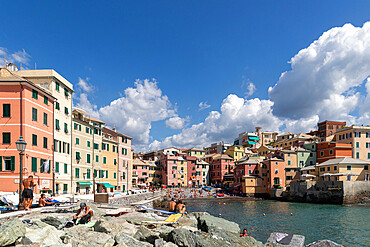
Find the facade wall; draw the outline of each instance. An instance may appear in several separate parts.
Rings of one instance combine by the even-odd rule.
[[[352,164],[345,165],[341,164],[334,164],[336,165],[320,166],[316,167],[316,172],[318,175],[318,180],[325,181],[369,181],[370,179],[370,175],[369,167],[368,165]],[[326,177],[320,176],[326,173],[329,173],[334,174],[338,173],[349,174],[358,174],[354,176],[324,176]]]
[[[285,187],[285,162],[281,160],[268,160],[267,164],[269,169],[269,172],[267,173],[268,177],[268,185],[269,183],[268,189],[268,193],[270,193],[269,189],[280,186]]]
[[[105,183],[108,183],[114,186],[116,191],[118,188],[117,179],[118,165],[117,167],[118,161],[118,143],[114,141],[112,136],[105,133],[103,128],[103,138],[102,147],[101,160],[98,161],[101,162],[101,168],[105,177],[101,180]],[[113,187],[107,190],[109,191],[113,191]]]
[[[211,164],[210,165],[210,179],[212,184],[218,184],[223,182],[224,180],[224,176],[233,172],[234,170],[234,163],[232,160],[224,159],[220,158],[220,159],[213,160]]]
[[[330,159],[333,159],[347,157],[352,157],[353,151],[352,153],[352,148],[351,144],[341,143],[335,143],[323,142],[317,144],[317,163],[322,163]]]
[[[23,157],[23,177],[27,177],[32,174],[37,184],[35,192],[45,191],[52,192],[52,185],[53,139],[53,101],[49,95],[40,90],[35,87],[31,87],[28,83],[23,83],[23,91],[18,81],[16,84],[12,83],[1,82],[0,85],[0,149],[0,191],[14,192],[17,191],[19,186],[20,160],[19,152],[17,151],[15,143],[22,135],[27,144],[26,150]],[[4,104],[10,104],[10,117],[4,117]],[[10,133],[10,144],[4,143],[4,133]],[[37,122],[32,119],[33,108],[37,110]],[[32,97],[32,90],[36,90],[38,94],[37,100]],[[50,165],[48,171],[44,165],[48,159]],[[44,112],[47,116],[47,122],[44,123]],[[33,139],[37,139],[37,143],[33,143]],[[44,103],[44,96],[48,97]],[[44,147],[44,138],[47,140]],[[21,108],[22,110],[22,118],[21,115]]]
[[[352,145],[352,158],[354,158],[363,160],[370,161],[370,127],[358,126],[350,126],[352,127],[347,127],[337,131],[335,135],[336,141],[340,143],[347,143]]]
[[[240,159],[245,156],[244,148],[240,146],[232,146],[228,148],[225,152],[226,155],[228,155],[233,158],[234,161],[238,161]]]

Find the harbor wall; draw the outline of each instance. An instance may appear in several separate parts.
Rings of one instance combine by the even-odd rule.
[[[112,204],[116,204],[124,206],[130,206],[136,203],[143,202],[144,202],[143,205],[151,207],[153,206],[153,199],[162,197],[166,194],[165,193],[164,191],[157,191],[153,192],[149,192],[137,194],[134,194],[126,196],[120,196],[109,198],[109,203]]]

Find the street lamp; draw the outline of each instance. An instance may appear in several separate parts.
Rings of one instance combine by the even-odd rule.
[[[14,143],[16,143],[16,147],[17,149],[20,153],[20,170],[19,187],[19,198],[18,209],[21,209],[23,206],[21,199],[22,201],[22,187],[23,169],[23,158],[24,152],[26,148],[27,143],[24,140],[22,136],[20,136],[19,140]]]

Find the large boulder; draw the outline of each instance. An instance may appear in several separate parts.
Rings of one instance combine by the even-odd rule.
[[[211,232],[215,230],[220,229],[231,232],[238,233],[240,232],[240,228],[238,224],[234,222],[229,221],[222,218],[215,217],[210,215],[201,215],[197,218],[198,222],[198,229],[199,229],[206,232]]]
[[[135,232],[134,238],[140,241],[148,242],[154,245],[155,244],[155,240],[160,238],[160,234],[157,232],[150,230],[147,228],[143,226],[142,225],[136,233]]]
[[[20,220],[16,219],[15,220],[9,221],[1,224],[0,227],[0,246],[4,246],[9,245],[14,243],[20,238],[24,236],[26,232],[26,227]]]
[[[168,241],[168,236],[170,233],[170,232],[175,228],[171,227],[165,225],[161,225],[151,230],[158,233],[160,238],[162,238],[166,241]]]
[[[56,229],[55,227],[48,225],[42,228],[31,229],[27,229],[25,236],[21,239],[20,243],[23,244],[27,245],[38,244],[41,246],[51,246],[62,245],[63,243],[60,236],[64,235],[64,232]]]
[[[153,247],[153,245],[152,244],[140,241],[124,233],[118,233],[114,238],[116,242],[118,245],[119,246],[120,244],[124,244],[128,246],[136,246],[149,247]]]
[[[94,226],[94,230],[98,232],[101,232],[109,234],[113,236],[121,232],[125,233],[131,236],[135,236],[133,235],[137,232],[137,228],[134,224],[130,224],[124,220],[118,221],[112,221],[98,220]]]
[[[111,235],[105,233],[92,231],[92,229],[84,226],[74,226],[74,227],[66,229],[66,231],[65,235],[61,237],[63,239],[63,243],[66,244],[72,244],[73,247],[81,247],[96,246],[110,247],[114,245],[115,241]]]
[[[193,215],[184,215],[186,216],[182,216],[174,225],[179,226],[186,226],[197,227],[198,222],[196,217]]]
[[[314,242],[307,245],[306,247],[343,247],[345,246],[341,245],[329,240],[321,240]]]
[[[54,216],[47,216],[43,218],[41,218],[41,221],[45,223],[55,227],[55,228],[59,228],[64,225],[64,223],[67,221],[64,219],[58,218]]]
[[[269,247],[278,246],[297,247],[304,247],[305,237],[302,235],[289,234],[285,233],[274,232],[272,233],[271,233],[266,243],[266,246],[271,246]]]
[[[177,228],[172,231],[171,232],[168,237],[169,241],[172,242],[181,247],[195,247],[197,243],[196,235],[192,232],[186,229],[178,228]]]

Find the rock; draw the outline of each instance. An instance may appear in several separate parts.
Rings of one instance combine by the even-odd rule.
[[[160,238],[159,233],[157,232],[152,231],[147,228],[143,226],[141,226],[134,236],[134,238],[140,241],[148,242],[154,245],[156,240]]]
[[[185,215],[187,216],[183,216],[177,221],[176,225],[181,226],[186,226],[197,227],[198,222],[196,217],[192,215],[189,216]]]
[[[304,247],[305,237],[301,235],[296,235],[294,234],[291,239],[287,242],[283,242],[279,243],[275,240],[279,237],[276,236],[279,234],[285,234],[287,233],[282,233],[275,232],[271,233],[266,243],[266,244],[270,244],[270,247],[274,246],[272,245],[271,244],[279,244],[276,246],[280,246],[297,247]],[[283,241],[284,241],[284,239],[280,240]]]
[[[206,215],[211,215],[209,213],[205,212],[191,212],[193,213],[188,213],[190,214],[186,215],[190,217],[193,216],[197,219],[201,216]]]
[[[345,246],[341,245],[329,240],[321,240],[314,242],[307,245],[306,247],[343,247]]]
[[[177,247],[179,246],[175,244],[170,242],[165,242],[163,246],[164,247]]]
[[[4,246],[9,245],[14,243],[20,238],[24,236],[26,232],[26,227],[20,220],[16,219],[15,220],[9,221],[4,223],[0,225],[0,246]]]
[[[188,230],[186,229],[178,228],[171,231],[171,232],[168,237],[170,242],[172,242],[181,247],[195,247],[197,242],[195,234]]]
[[[84,226],[74,226],[76,227],[69,228],[65,235],[60,238],[63,239],[63,243],[71,243],[73,247],[77,246],[79,247],[98,246],[110,247],[114,245],[115,241],[112,236],[105,233],[92,231],[92,229],[90,229]]]
[[[59,228],[60,226],[64,225],[65,220],[62,221],[62,220],[54,216],[47,216],[41,219],[41,221],[45,223],[55,227],[55,228]]]
[[[65,234],[63,233],[65,232],[56,229],[55,227],[48,225],[47,226],[40,228],[34,228],[28,229],[24,237],[23,236],[20,242],[22,244],[28,245],[33,244],[38,244],[41,246],[49,246],[62,245],[63,243],[60,237]]]
[[[151,247],[154,245],[144,242],[140,241],[124,233],[118,233],[114,238],[116,242],[118,245],[122,243],[128,246],[140,246],[147,247]]]
[[[170,232],[175,228],[164,225],[161,225],[158,227],[151,230],[158,233],[159,233],[159,237],[162,238],[166,241],[168,241],[168,236]]]
[[[118,222],[116,221],[112,221],[98,220],[95,225],[94,228],[95,231],[100,232],[106,233],[111,235],[114,236],[119,233],[122,232],[132,236],[137,232],[137,228],[135,225],[127,223],[124,219]]]
[[[238,224],[234,222],[233,222],[220,218],[209,215],[202,215],[197,218],[198,220],[198,229],[199,229],[206,232],[212,232],[212,231],[217,229],[221,229],[239,234],[240,230],[240,228]]]

